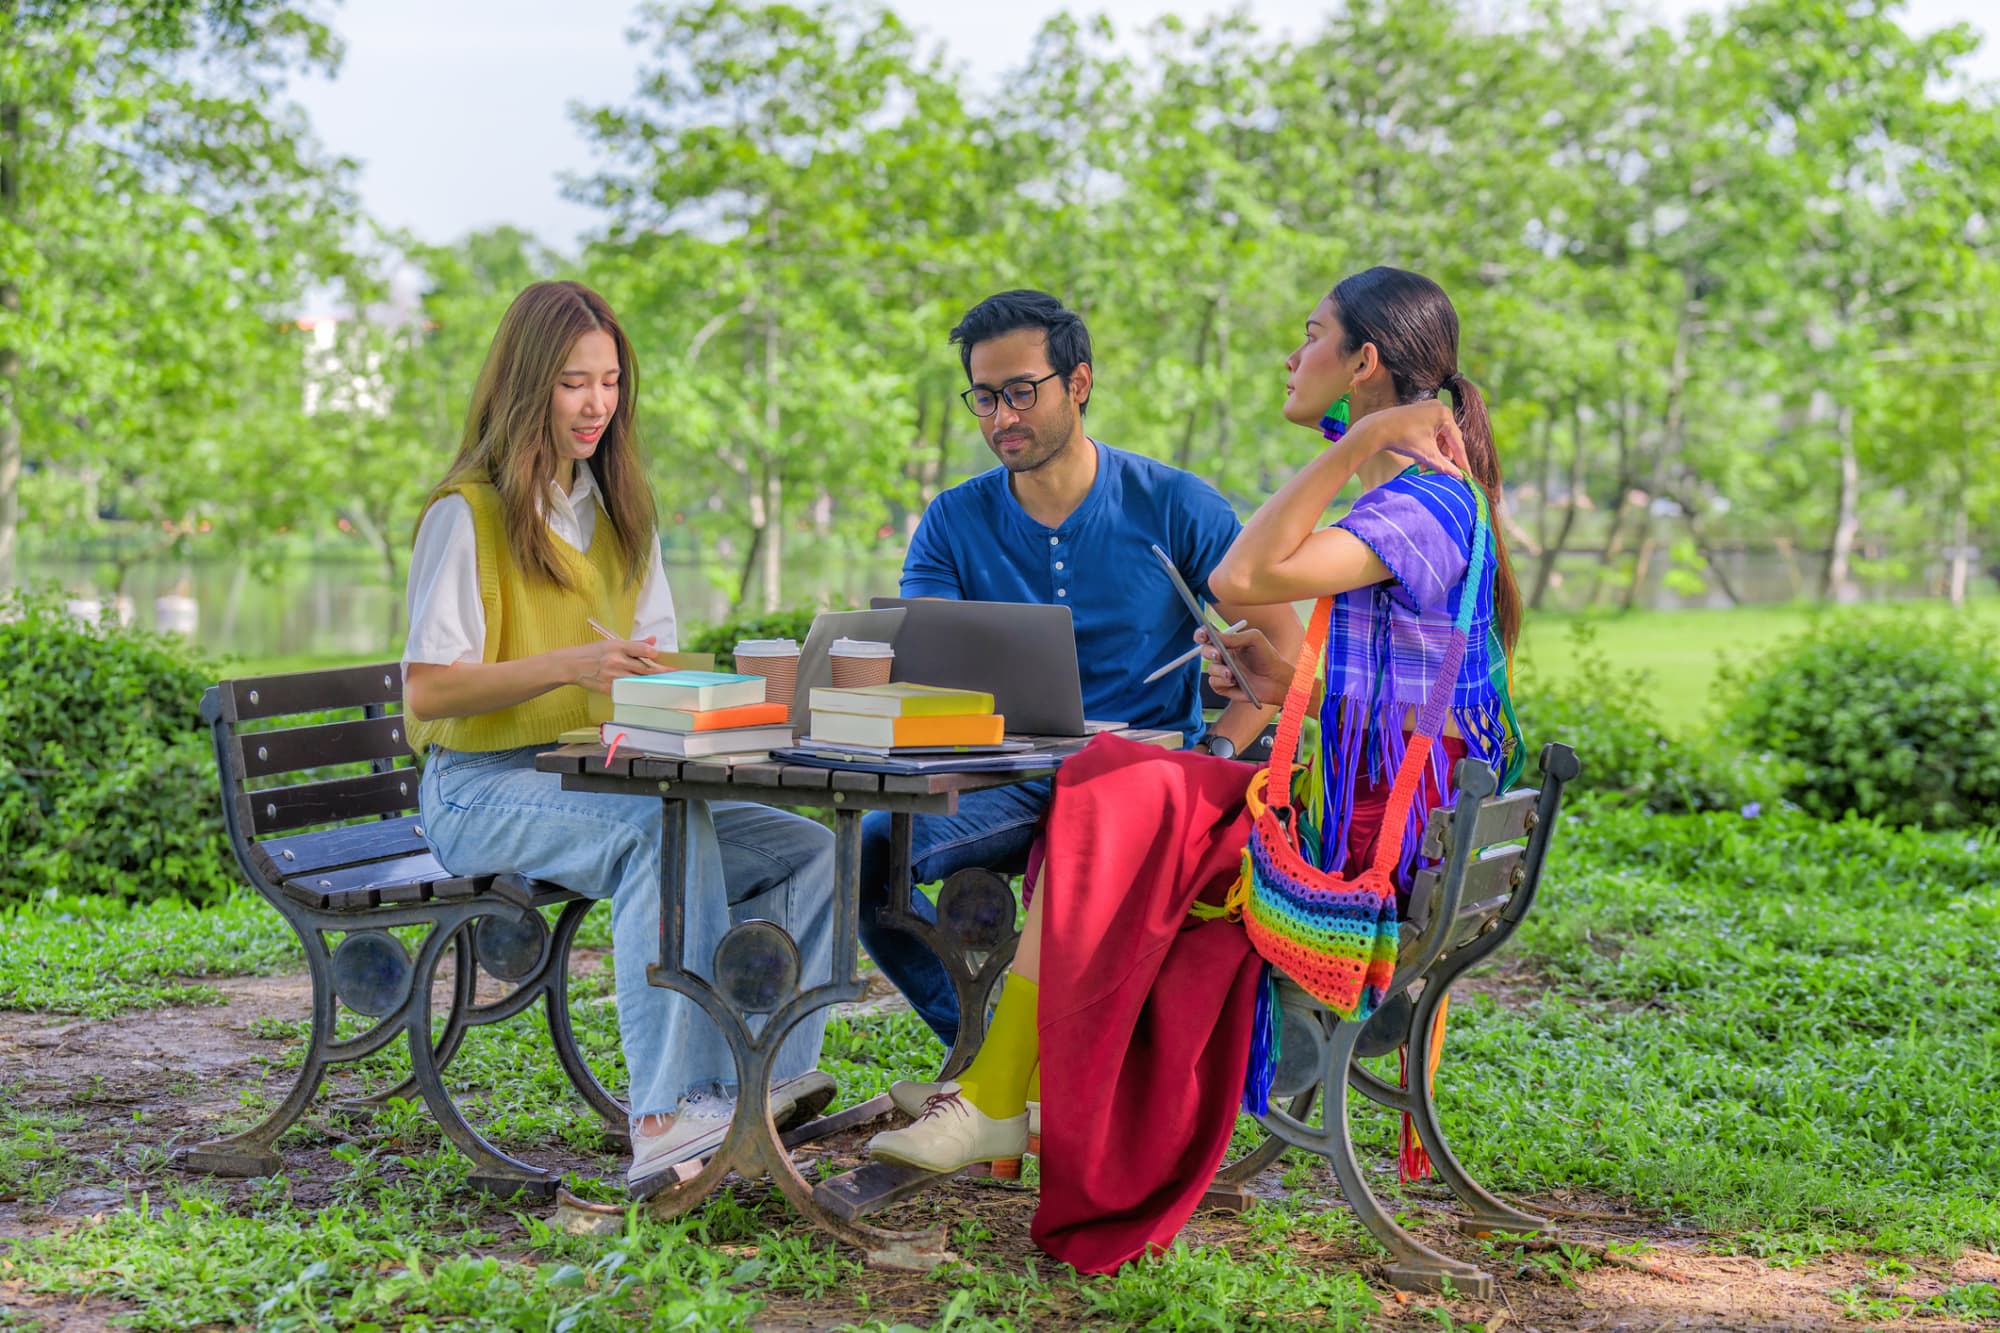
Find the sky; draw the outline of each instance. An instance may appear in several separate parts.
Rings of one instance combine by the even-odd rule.
[[[578,236],[600,224],[601,214],[561,197],[562,172],[587,173],[595,162],[567,111],[571,103],[616,104],[629,98],[640,61],[623,37],[636,7],[628,0],[402,0],[343,0],[332,19],[347,47],[338,76],[295,80],[290,90],[328,151],[358,160],[361,203],[370,216],[428,242],[447,243],[473,230],[508,223],[523,227],[561,251],[575,251]],[[927,38],[940,43],[977,85],[989,88],[1026,57],[1032,35],[1046,18],[1061,10],[1106,13],[1122,34],[1170,11],[1193,17],[1227,7],[1216,0],[1019,0],[1003,5],[952,0],[907,0],[892,6]],[[1985,14],[1991,0],[1913,0],[1908,12],[1914,25],[1926,30],[1956,21],[1972,21],[1988,35],[1971,69],[1977,78],[2000,82],[2000,29]],[[1328,0],[1242,0],[1242,5],[1264,30],[1303,35],[1326,9]],[[1661,0],[1660,11],[1672,18],[1713,5],[1711,0]]]

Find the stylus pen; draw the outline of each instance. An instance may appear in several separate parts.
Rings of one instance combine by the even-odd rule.
[[[1144,679],[1143,683],[1153,683],[1187,663],[1200,654],[1204,645],[1198,645],[1161,667]],[[1221,632],[1228,633],[1240,633],[1248,626],[1247,620],[1240,620]]]

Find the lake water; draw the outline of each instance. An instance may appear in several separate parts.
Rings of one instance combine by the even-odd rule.
[[[266,578],[240,564],[206,561],[139,566],[128,574],[125,587],[136,626],[156,628],[156,597],[185,592],[199,606],[194,640],[212,654],[248,658],[300,655],[397,655],[403,635],[403,589],[386,586],[378,569],[355,561],[291,561]],[[865,605],[868,596],[894,592],[901,559],[891,556],[812,564],[800,561],[787,571],[786,605]],[[1799,595],[1798,574],[1802,571],[1806,596],[1817,589],[1817,563],[1797,571],[1774,555],[1754,554],[1732,558],[1733,581],[1748,602],[1787,601]],[[729,597],[695,566],[667,567],[683,624],[711,623],[729,616]],[[27,559],[21,568],[24,584],[54,582],[74,596],[105,596],[101,562]],[[1592,561],[1565,561],[1545,605],[1552,609],[1577,609],[1589,604],[1596,578]],[[1653,609],[1728,605],[1720,591],[1684,595],[1663,584],[1664,567],[1654,569],[1641,604]],[[1870,599],[1917,595],[1928,591],[1919,578],[1901,584],[1870,587]],[[1516,571],[1524,583],[1533,577],[1533,561],[1519,558]],[[1623,583],[1605,593],[1600,605],[1616,605]]]

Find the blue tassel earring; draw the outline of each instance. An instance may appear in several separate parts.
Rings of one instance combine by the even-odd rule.
[[[1348,429],[1350,418],[1350,399],[1348,395],[1344,395],[1321,420],[1320,428],[1324,437],[1331,442],[1336,442],[1341,439]]]

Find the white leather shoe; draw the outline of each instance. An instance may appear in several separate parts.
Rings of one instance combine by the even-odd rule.
[[[918,1119],[908,1127],[876,1134],[868,1144],[868,1152],[875,1157],[940,1173],[961,1170],[976,1163],[1018,1159],[1026,1149],[1028,1114],[999,1119],[987,1116],[956,1092],[937,1094],[927,1100]]]
[[[930,1082],[899,1080],[891,1085],[888,1095],[898,1110],[914,1119],[922,1114],[925,1102],[932,1096],[959,1092],[960,1085],[957,1080]],[[1027,1102],[1028,1134],[1032,1137],[1039,1137],[1041,1130],[1041,1103],[1033,1100]]]
[[[958,1092],[961,1086],[957,1080],[934,1082],[899,1080],[891,1084],[888,1094],[898,1111],[914,1119],[922,1114],[925,1103],[933,1096]]]

